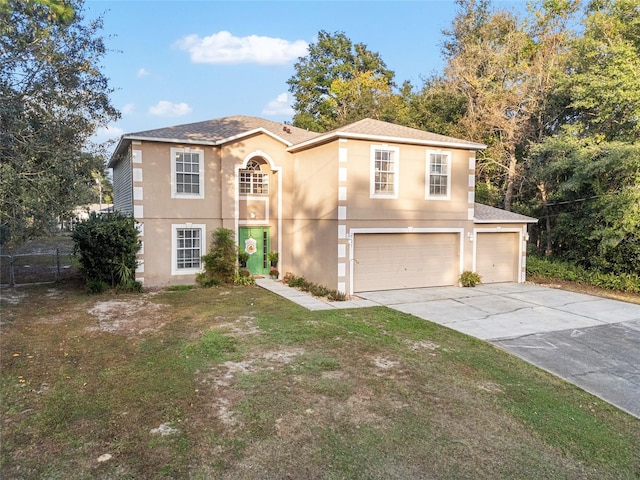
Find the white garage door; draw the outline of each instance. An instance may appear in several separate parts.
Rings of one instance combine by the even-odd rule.
[[[481,275],[483,283],[518,282],[518,233],[477,233],[476,258],[476,272]]]
[[[459,272],[459,235],[452,233],[401,233],[397,234],[356,234],[354,240],[354,291],[368,291],[450,285],[457,284]]]

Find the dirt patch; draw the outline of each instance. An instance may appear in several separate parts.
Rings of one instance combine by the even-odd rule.
[[[95,303],[93,307],[87,311],[92,316],[97,317],[98,323],[98,327],[90,327],[89,330],[98,330],[104,332],[125,334],[126,335],[140,335],[159,330],[164,324],[159,314],[162,309],[161,305],[149,302],[145,297],[140,299],[118,300],[99,301]]]

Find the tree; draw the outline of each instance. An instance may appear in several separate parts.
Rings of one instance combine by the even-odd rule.
[[[614,140],[635,141],[640,134],[640,5],[638,0],[592,0],[588,7],[583,36],[575,41],[566,74],[559,78],[559,90],[568,98],[567,121],[581,136],[592,136],[597,135],[604,140]]]
[[[525,21],[509,11],[491,9],[488,0],[457,0],[460,10],[453,23],[451,30],[444,32],[447,38],[443,51],[447,62],[443,79],[445,87],[451,91],[454,98],[464,97],[465,105],[458,126],[468,137],[488,144],[487,151],[479,155],[478,177],[488,185],[497,185],[503,194],[505,210],[511,210],[520,175],[520,160],[530,141],[539,138],[550,125],[548,117],[549,95],[554,86],[553,73],[563,65],[563,56],[567,49],[571,32],[560,28],[577,9],[578,0],[544,0],[535,12],[533,20]]]
[[[376,116],[384,109],[380,105],[386,105],[391,95],[394,73],[388,69],[378,54],[370,51],[363,43],[353,44],[345,34],[338,32],[332,35],[324,31],[319,31],[317,42],[309,46],[309,55],[300,58],[295,65],[296,73],[286,82],[295,99],[293,124],[298,127],[320,132],[326,131],[348,122],[369,116]],[[352,110],[358,114],[348,114]]]
[[[105,171],[102,157],[83,150],[96,129],[117,118],[119,114],[110,104],[107,78],[100,72],[100,61],[105,53],[105,46],[97,33],[103,25],[100,19],[85,23],[81,14],[82,0],[46,0],[32,1],[10,0],[0,7],[0,226],[16,240],[46,231],[56,219],[69,213],[95,184],[91,174]]]
[[[640,146],[621,142],[600,142],[592,138],[579,138],[571,134],[549,137],[532,148],[530,154],[530,174],[539,184],[544,185],[545,197],[538,197],[541,215],[547,227],[540,238],[533,238],[546,253],[573,261],[587,267],[595,267],[607,272],[620,273],[640,273]]]

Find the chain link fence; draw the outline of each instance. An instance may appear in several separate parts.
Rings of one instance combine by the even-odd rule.
[[[77,260],[71,252],[57,248],[49,252],[42,252],[7,255],[0,255],[0,285],[4,287],[44,283],[52,283],[79,275],[80,271]]]

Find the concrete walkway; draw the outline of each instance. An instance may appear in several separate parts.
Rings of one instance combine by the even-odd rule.
[[[513,283],[481,285],[474,288],[440,287],[358,293],[363,300],[347,302],[326,302],[270,279],[257,279],[259,285],[312,310],[367,307],[381,305],[431,321],[489,342],[523,359],[572,383],[639,418],[640,414],[640,305],[534,285]]]

